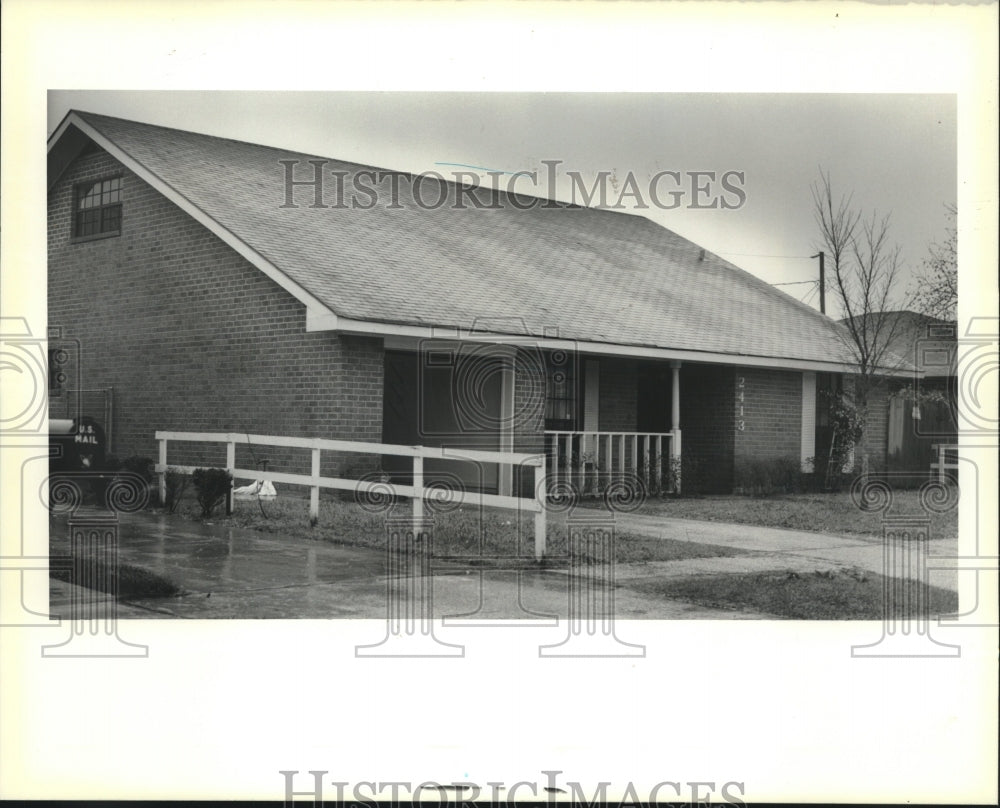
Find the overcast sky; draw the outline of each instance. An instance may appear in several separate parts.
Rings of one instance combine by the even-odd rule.
[[[770,282],[810,281],[816,278],[818,245],[810,189],[822,169],[830,173],[836,193],[853,194],[854,203],[866,210],[892,213],[892,238],[900,245],[908,278],[927,256],[929,244],[945,237],[945,206],[956,201],[956,103],[954,95],[817,94],[457,93],[190,92],[50,91],[48,105],[49,133],[74,108],[415,173],[456,170],[441,164],[464,164],[508,172],[544,170],[541,160],[561,160],[555,196],[570,202],[571,182],[566,172],[577,171],[590,181],[602,170],[622,181],[630,171],[647,200],[650,180],[658,171],[678,171],[686,184],[692,171],[743,172],[744,205],[736,209],[692,209],[689,186],[679,208],[664,210],[652,205],[644,214]],[[782,286],[784,290],[819,307],[813,284]],[[661,200],[672,186],[668,176],[661,187]],[[548,193],[547,185],[540,182],[535,193]]]

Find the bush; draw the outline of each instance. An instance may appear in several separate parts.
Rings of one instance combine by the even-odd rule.
[[[173,513],[176,509],[186,489],[190,479],[187,475],[175,468],[168,468],[165,473],[165,501],[161,504],[169,513]]]
[[[214,468],[204,469],[195,469],[191,479],[195,487],[198,502],[201,507],[201,515],[206,518],[211,516],[215,508],[225,500],[231,489],[233,479],[229,472],[223,469]]]
[[[757,496],[766,496],[778,493],[795,493],[807,488],[799,459],[792,457],[780,457],[782,458],[759,459],[754,458],[738,460],[734,468],[734,483],[737,492]]]
[[[154,476],[154,462],[151,458],[142,456],[130,456],[121,462],[120,466],[120,470],[130,472],[138,475],[148,483],[153,482]]]

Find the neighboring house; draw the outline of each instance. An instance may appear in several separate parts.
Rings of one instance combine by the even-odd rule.
[[[730,491],[738,463],[772,459],[803,461],[815,457],[822,406],[816,390],[836,387],[850,370],[836,322],[645,217],[468,189],[431,178],[420,179],[420,196],[438,207],[416,205],[412,177],[283,150],[81,112],[70,112],[49,141],[48,250],[49,325],[80,344],[80,376],[88,389],[113,388],[114,453],[156,456],[155,430],[215,431],[548,452],[550,472],[576,468],[666,467],[673,456],[704,490]],[[469,465],[460,472],[464,484],[489,492],[531,486],[502,469]],[[323,473],[356,476],[376,469],[375,456],[333,454]],[[357,206],[337,206],[335,173],[372,192]],[[308,458],[267,452],[271,470],[309,473]],[[223,464],[191,445],[183,462]],[[874,427],[871,450],[885,452],[885,423]],[[382,470],[405,476],[389,458]],[[298,184],[286,187],[287,170]]]
[[[887,403],[886,466],[889,471],[926,474],[932,463],[938,461],[937,444],[957,444],[957,377],[956,373],[957,323],[906,310],[872,313],[869,317],[883,320],[883,333],[892,334],[887,346],[890,352],[917,370],[908,380],[896,376],[889,385],[889,399]]]

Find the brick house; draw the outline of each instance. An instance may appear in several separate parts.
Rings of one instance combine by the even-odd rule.
[[[888,334],[887,350],[894,356],[904,360],[916,370],[916,375],[909,378],[895,377],[886,383],[888,399],[884,412],[886,436],[885,467],[901,483],[905,473],[912,473],[914,482],[922,482],[931,464],[938,461],[938,445],[957,445],[958,382],[956,362],[957,342],[957,323],[909,310],[872,312],[868,318],[881,324],[882,332]],[[912,395],[914,388],[922,393],[919,400]]]
[[[70,112],[49,140],[48,287],[49,326],[80,345],[78,376],[87,388],[113,389],[113,452],[155,456],[155,430],[215,431],[547,452],[551,471],[610,470],[680,462],[704,490],[731,490],[736,466],[745,460],[790,459],[799,464],[817,455],[823,407],[816,390],[836,386],[849,371],[837,323],[645,217],[512,195],[83,112]],[[461,472],[463,483],[489,492],[526,484],[495,467],[472,468]],[[377,458],[354,455],[329,459],[343,477],[370,471]],[[885,463],[886,423],[876,422],[866,438],[874,463]],[[271,469],[308,472],[307,459],[271,452]],[[186,462],[222,464],[192,445]],[[52,408],[71,391],[52,386]],[[402,474],[387,457],[384,473]]]

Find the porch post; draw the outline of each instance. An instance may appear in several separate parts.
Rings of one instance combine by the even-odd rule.
[[[515,351],[501,355],[501,416],[499,428],[499,444],[501,452],[513,452],[514,446],[513,422],[514,414],[515,377],[516,370],[515,363]],[[511,496],[513,492],[513,465],[506,463],[501,463],[498,467],[498,495],[503,496]]]
[[[669,363],[672,369],[672,404],[671,415],[672,431],[677,432],[680,428],[680,394],[679,390],[680,384],[680,378],[679,374],[681,363],[679,360],[673,360]]]
[[[670,365],[672,370],[671,397],[671,434],[670,447],[671,465],[675,470],[674,479],[675,493],[680,493],[681,487],[681,478],[679,465],[681,456],[680,402],[680,372],[681,362],[677,360],[671,360]]]

